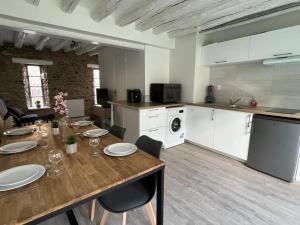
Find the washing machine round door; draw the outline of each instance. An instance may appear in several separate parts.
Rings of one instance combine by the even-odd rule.
[[[178,117],[176,117],[172,119],[170,123],[170,131],[173,135],[174,134],[180,130],[181,128],[181,119]]]

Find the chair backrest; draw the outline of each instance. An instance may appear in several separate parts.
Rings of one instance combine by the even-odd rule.
[[[109,129],[109,133],[110,133],[115,136],[121,139],[123,139],[126,131],[126,128],[121,127],[116,125],[114,125]]]
[[[103,128],[103,124],[102,126],[103,122],[102,118],[98,118],[94,121],[94,125],[100,128]]]
[[[140,137],[139,137],[137,141],[136,142],[136,146],[140,149],[148,153],[157,158],[160,158],[160,154],[162,146],[162,142],[160,141],[155,140],[145,135],[144,135]]]
[[[0,98],[0,116],[4,119],[6,119],[8,112],[8,110],[6,105],[3,99]]]

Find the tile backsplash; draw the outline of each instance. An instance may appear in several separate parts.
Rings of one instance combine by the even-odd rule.
[[[258,63],[249,63],[217,67],[212,67],[210,74],[210,83],[216,86],[219,85],[220,89],[215,88],[216,103],[229,103],[230,98],[241,98],[240,104],[247,105],[253,95],[261,106],[274,107],[291,108],[300,109],[300,63],[290,64],[279,64],[268,66]]]

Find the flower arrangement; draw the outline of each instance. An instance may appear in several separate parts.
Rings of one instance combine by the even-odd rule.
[[[55,103],[54,110],[58,115],[63,117],[67,115],[68,111],[67,105],[66,104],[64,100],[64,97],[68,96],[68,93],[59,92],[55,97],[54,95]]]

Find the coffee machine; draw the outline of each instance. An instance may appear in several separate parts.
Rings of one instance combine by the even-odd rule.
[[[213,103],[215,102],[214,91],[215,88],[214,85],[208,85],[207,88],[207,94],[205,98],[205,102],[208,103]]]

